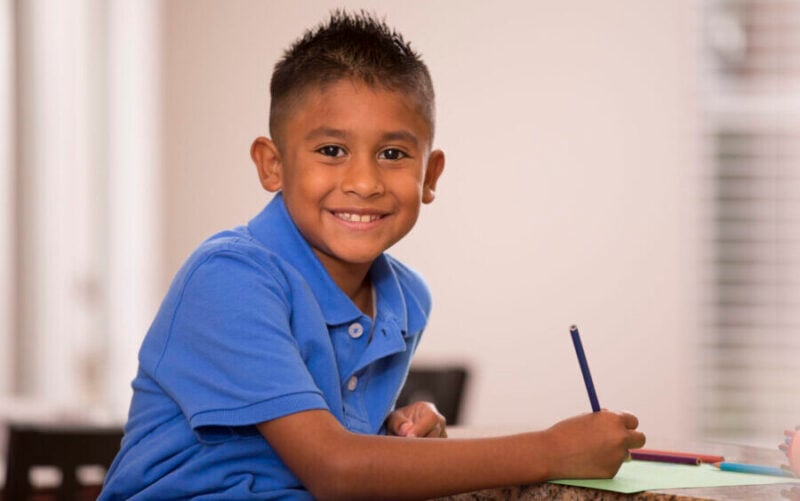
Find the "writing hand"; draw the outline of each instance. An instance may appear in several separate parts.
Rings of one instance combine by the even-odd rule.
[[[553,462],[554,470],[552,478],[610,478],[614,476],[627,456],[629,450],[642,447],[646,439],[644,434],[638,430],[638,419],[632,414],[625,412],[616,413],[605,410],[586,414],[564,420],[551,427],[547,431],[553,441],[550,451],[558,453]]]

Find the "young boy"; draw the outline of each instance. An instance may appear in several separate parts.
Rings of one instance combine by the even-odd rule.
[[[462,440],[446,439],[445,420],[432,405],[420,402],[397,410],[393,408],[430,313],[431,299],[423,279],[384,252],[413,228],[422,203],[431,203],[444,165],[444,153],[433,149],[434,97],[428,69],[401,36],[369,15],[340,13],[293,44],[276,67],[271,82],[270,138],[258,137],[250,150],[264,188],[278,194],[248,225],[223,232],[204,242],[179,271],[142,345],[130,413],[122,448],[108,474],[101,499],[201,499],[426,498],[490,487],[569,477],[612,477],[630,449],[644,445],[635,416],[602,411],[565,420],[547,430],[497,438]]]

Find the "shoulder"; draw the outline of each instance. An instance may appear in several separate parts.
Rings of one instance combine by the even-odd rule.
[[[237,255],[255,260],[269,260],[269,250],[254,238],[245,226],[241,226],[220,232],[210,237],[200,244],[190,256],[187,260],[186,265],[198,264],[211,258],[222,255]]]
[[[278,307],[284,310],[290,308],[292,283],[291,271],[282,258],[251,237],[244,226],[216,234],[205,241],[189,256],[175,276],[163,301],[159,313],[159,319],[170,318],[180,310],[190,317],[202,318],[212,311],[233,314],[242,310],[262,308],[266,302],[272,304],[271,309]]]
[[[260,276],[279,278],[282,274],[282,259],[251,236],[245,227],[238,227],[233,229],[217,233],[199,245],[195,251],[188,257],[176,276],[176,283],[183,284],[197,279],[198,275],[223,280],[227,278],[241,280],[242,275],[255,277]]]
[[[194,343],[212,347],[220,335],[226,338],[259,330],[252,326],[275,325],[281,330],[288,321],[293,305],[291,279],[281,259],[250,236],[245,228],[241,227],[219,233],[206,240],[189,256],[174,278],[151,325],[140,352],[140,362],[154,375],[169,347],[176,345],[190,355],[196,352],[184,348]]]

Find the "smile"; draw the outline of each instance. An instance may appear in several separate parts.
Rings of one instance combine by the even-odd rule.
[[[350,222],[363,223],[367,223],[375,221],[381,218],[383,216],[372,214],[360,214],[341,212],[333,212],[334,216],[342,220]]]

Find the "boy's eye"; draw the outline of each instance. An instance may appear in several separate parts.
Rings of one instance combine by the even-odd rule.
[[[383,159],[390,160],[398,160],[404,158],[408,156],[406,153],[401,150],[393,148],[388,149],[384,150],[380,153],[379,157]]]
[[[331,157],[339,157],[344,155],[344,149],[338,146],[334,145],[327,145],[316,150],[323,155]]]

